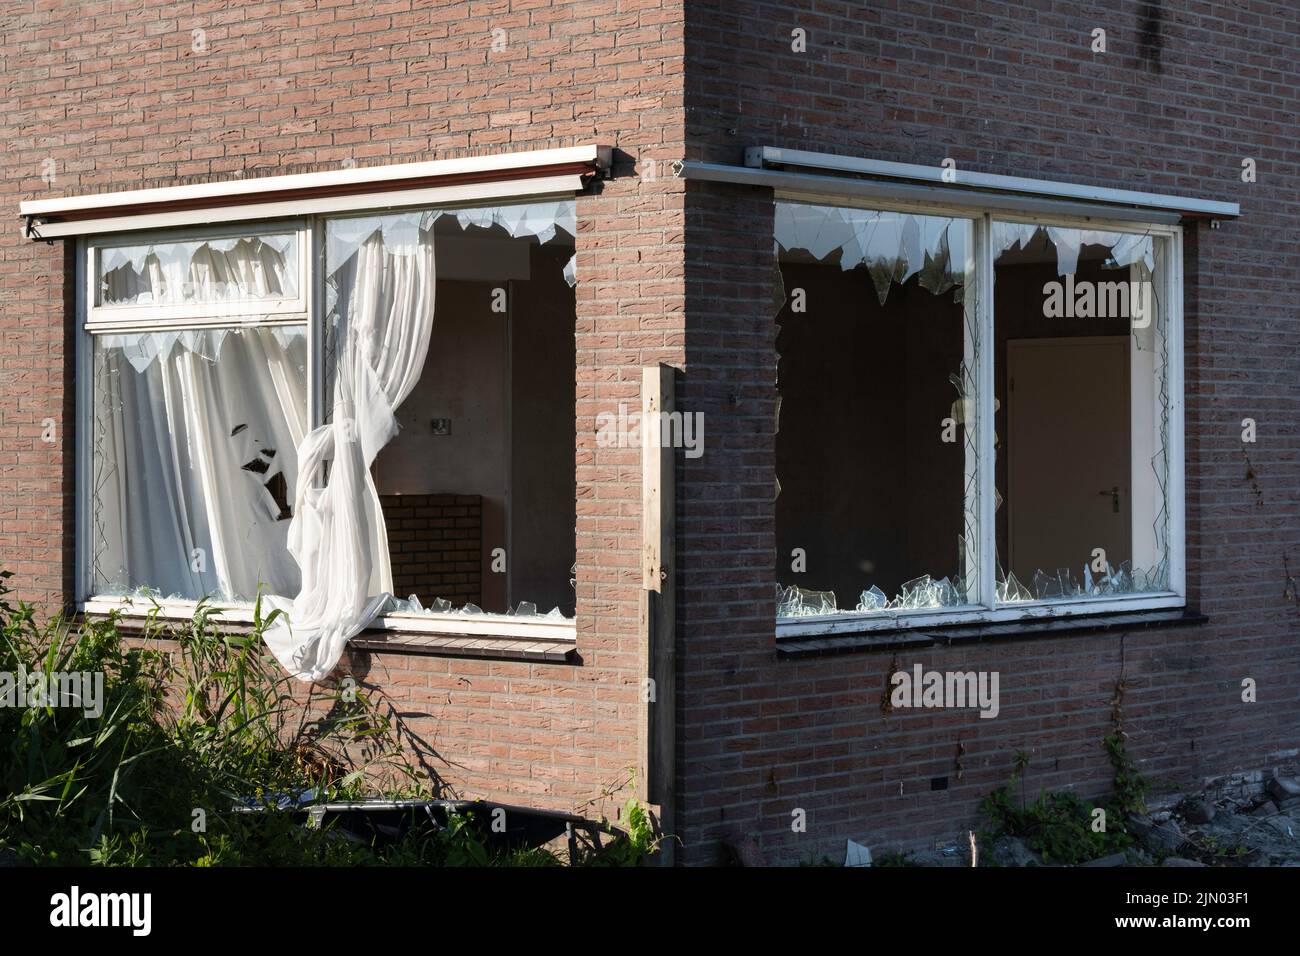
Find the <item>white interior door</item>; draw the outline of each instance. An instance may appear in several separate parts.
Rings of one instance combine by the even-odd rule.
[[[1029,587],[1036,569],[1052,574],[1059,568],[1069,568],[1075,580],[1082,579],[1084,565],[1092,562],[1095,550],[1101,548],[1113,568],[1131,559],[1130,358],[1129,335],[1009,340],[1007,344],[1008,448],[1008,567]]]

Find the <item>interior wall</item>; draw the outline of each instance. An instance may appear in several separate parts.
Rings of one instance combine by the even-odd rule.
[[[776,502],[777,579],[784,585],[835,591],[840,608],[856,607],[860,592],[875,585],[892,598],[902,583],[920,575],[951,576],[959,572],[958,537],[963,529],[963,438],[959,428],[956,442],[943,442],[943,419],[949,416],[957,394],[948,377],[961,365],[963,342],[962,308],[949,293],[934,297],[913,280],[893,287],[882,307],[866,269],[842,270],[837,265],[786,263],[781,266],[788,300],[778,316],[780,414],[776,445],[777,475],[782,488]],[[796,288],[804,289],[807,312],[793,313],[790,298]],[[807,569],[801,573],[792,570],[792,551],[798,547],[806,553]]]
[[[575,604],[571,573],[576,556],[575,405],[575,294],[562,275],[573,248],[557,242],[544,245],[499,240],[485,250],[511,248],[508,273],[518,278],[481,281],[439,278],[433,334],[425,367],[417,386],[397,412],[400,434],[378,454],[374,474],[380,495],[452,495],[481,497],[480,607],[502,614],[522,601],[532,601],[543,614],[555,606],[572,616]],[[434,418],[450,418],[450,435],[434,434]],[[506,313],[491,311],[498,288],[505,290]],[[480,274],[495,269],[496,255],[472,265]],[[442,251],[458,243],[440,240],[440,263],[452,262]],[[496,548],[505,550],[505,569],[493,556]],[[426,605],[435,597],[452,595],[418,594]],[[455,270],[464,276],[469,266]]]
[[[434,326],[424,370],[414,390],[397,411],[400,434],[378,454],[373,472],[380,495],[419,495],[432,494],[477,495],[482,497],[482,605],[485,610],[504,612],[507,598],[505,575],[489,572],[492,549],[506,546],[507,420],[506,388],[507,316],[491,311],[493,283],[439,279]],[[432,419],[450,418],[449,435],[434,435]],[[438,595],[418,595],[426,605]]]
[[[531,601],[544,613],[557,606],[568,616],[574,613],[575,599],[572,569],[576,559],[575,382],[576,375],[575,294],[562,275],[572,249],[558,244],[531,247],[531,281],[511,284],[510,348],[511,352],[511,493],[509,527],[510,602]]]

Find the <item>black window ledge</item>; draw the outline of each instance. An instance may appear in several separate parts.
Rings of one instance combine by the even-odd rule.
[[[1135,612],[1123,612],[1082,616],[944,625],[934,627],[842,632],[831,635],[806,635],[777,638],[777,655],[781,658],[801,658],[853,653],[948,646],[987,641],[1009,641],[1095,632],[1124,631],[1204,625],[1209,619],[1197,610],[1186,607]]]

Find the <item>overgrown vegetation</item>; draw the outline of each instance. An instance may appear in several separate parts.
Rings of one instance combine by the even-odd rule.
[[[306,828],[295,804],[381,796],[431,799],[429,780],[411,762],[390,719],[360,686],[312,690],[307,700],[265,651],[260,634],[278,612],[263,617],[259,601],[250,634],[222,633],[215,610],[201,603],[192,620],[180,624],[161,621],[154,609],[137,641],[124,640],[117,616],[73,626],[59,619],[40,625],[31,606],[8,601],[7,572],[0,572],[0,675],[8,675],[9,686],[36,687],[50,674],[102,674],[102,695],[92,713],[82,706],[0,706],[0,856],[26,864],[127,866],[324,865],[555,866],[564,861],[544,848],[493,852],[485,838],[486,821],[452,815],[444,826],[420,829],[393,843],[365,843],[332,827]],[[573,862],[585,865],[635,865],[658,848],[645,808],[630,799],[623,815],[627,830]]]
[[[1086,801],[1071,791],[1042,792],[1035,801],[1027,804],[1024,791],[1024,774],[1030,758],[1022,751],[1017,752],[1012,776],[1008,784],[994,791],[981,802],[981,809],[990,823],[982,842],[991,843],[1001,836],[1019,837],[1046,862],[1074,865],[1129,849],[1137,843],[1126,827],[1129,815],[1146,813],[1145,800],[1150,788],[1149,782],[1140,774],[1127,751],[1123,720],[1123,703],[1126,686],[1122,679],[1116,685],[1112,706],[1112,730],[1102,741],[1113,770],[1113,791],[1106,801],[1096,804]]]

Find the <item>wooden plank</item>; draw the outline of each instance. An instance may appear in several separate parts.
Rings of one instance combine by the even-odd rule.
[[[665,364],[643,369],[642,394],[642,564],[641,625],[645,638],[644,677],[649,683],[641,687],[644,713],[642,724],[642,769],[647,802],[657,805],[660,824],[665,834],[674,833],[675,740],[675,564],[674,541],[675,515],[675,450],[662,442],[661,416],[675,412],[674,368]],[[673,840],[664,840],[660,861],[667,866],[673,862]]]

